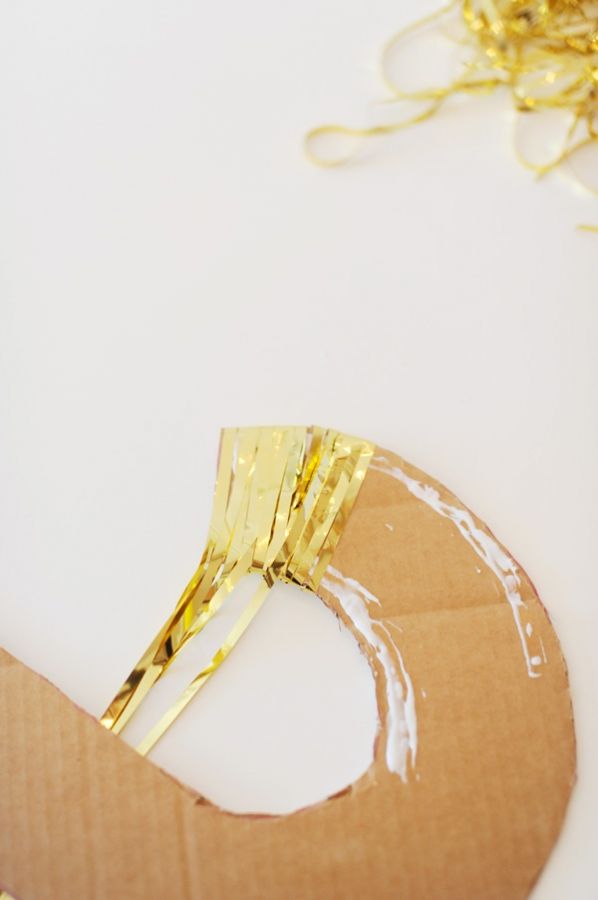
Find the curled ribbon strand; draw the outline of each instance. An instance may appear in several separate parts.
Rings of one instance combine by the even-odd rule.
[[[305,137],[305,151],[309,161],[320,166],[331,167],[346,164],[355,154],[356,148],[343,155],[323,156],[315,147],[320,138],[339,136],[361,140],[390,134],[432,118],[448,98],[461,93],[490,93],[501,87],[509,90],[515,110],[522,115],[551,110],[562,111],[569,123],[560,149],[548,161],[534,162],[516,143],[515,152],[520,162],[541,177],[572,158],[581,149],[598,144],[598,4],[593,0],[452,0],[447,5],[399,30],[383,47],[380,58],[380,74],[392,101],[418,101],[428,104],[422,112],[400,122],[357,128],[336,124],[323,125],[309,131]],[[466,35],[464,43],[472,50],[472,58],[462,64],[463,72],[446,85],[428,87],[414,91],[403,90],[391,76],[391,61],[404,39],[431,25],[437,25],[452,13],[459,16]],[[576,178],[593,194],[598,191],[575,172]]]

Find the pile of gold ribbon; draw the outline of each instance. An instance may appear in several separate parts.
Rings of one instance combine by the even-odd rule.
[[[346,162],[354,152],[331,157],[317,152],[322,137],[358,139],[387,135],[432,117],[449,98],[461,93],[489,93],[500,87],[509,91],[515,108],[520,115],[536,114],[547,111],[560,111],[567,118],[562,144],[551,157],[541,162],[534,162],[518,149],[519,160],[540,175],[552,170],[588,147],[595,147],[594,171],[598,171],[598,3],[593,0],[454,0],[446,6],[401,30],[388,41],[381,54],[381,75],[393,101],[419,101],[423,106],[417,114],[398,122],[361,128],[332,124],[313,129],[306,135],[306,151],[309,159],[318,165],[333,166]],[[416,91],[404,91],[391,75],[392,60],[406,38],[435,25],[441,30],[451,15],[460,17],[464,43],[470,51],[467,61],[462,63],[458,76],[445,85],[425,87]],[[588,189],[598,194],[598,189],[575,173]]]

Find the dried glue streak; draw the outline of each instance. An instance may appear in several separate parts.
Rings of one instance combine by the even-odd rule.
[[[414,766],[417,752],[417,722],[412,682],[405,668],[402,657],[384,622],[372,620],[368,611],[368,604],[374,603],[380,606],[380,601],[354,579],[346,578],[337,570],[329,566],[321,583],[337,600],[355,629],[372,649],[380,662],[384,674],[387,708],[386,765],[390,771],[399,775],[403,781],[407,781],[408,763]],[[384,635],[378,634],[374,628],[377,623]]]
[[[370,468],[399,480],[415,497],[424,502],[438,513],[452,521],[469,544],[500,581],[506,598],[510,605],[522,648],[528,674],[530,678],[540,677],[540,673],[534,670],[547,658],[530,654],[527,639],[532,635],[532,628],[529,622],[524,628],[520,611],[526,607],[519,591],[520,581],[514,561],[508,557],[493,538],[476,525],[470,513],[466,510],[450,505],[442,500],[437,490],[410,477],[397,466],[392,466],[385,457],[375,457]]]

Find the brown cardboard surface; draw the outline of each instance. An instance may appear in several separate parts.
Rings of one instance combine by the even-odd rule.
[[[450,518],[443,517],[399,482],[371,466],[332,561],[335,568],[373,593],[380,602],[379,617],[398,628],[400,650],[416,694],[418,746],[416,761],[405,782],[385,766],[383,747],[387,724],[382,680],[373,658],[382,723],[372,767],[357,783],[340,795],[287,817],[239,817],[219,810],[136,753],[75,706],[54,687],[4,652],[0,653],[0,885],[22,900],[167,897],[180,898],[426,898],[504,900],[527,897],[558,835],[575,775],[575,741],[566,669],[556,635],[529,579],[519,570],[526,615],[546,657],[539,678],[529,678],[512,612],[497,575],[481,559]],[[438,491],[444,503],[463,505],[432,479],[387,451],[379,451],[394,467]],[[350,624],[333,594],[323,587],[319,595]]]

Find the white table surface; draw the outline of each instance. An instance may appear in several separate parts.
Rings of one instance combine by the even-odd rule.
[[[539,182],[512,159],[510,107],[505,96],[461,102],[433,121],[373,150],[365,162],[334,171],[313,169],[302,157],[302,133],[322,121],[374,121],[381,91],[372,68],[378,46],[395,28],[424,10],[414,2],[304,1],[300,3],[110,2],[4,2],[0,3],[0,412],[3,436],[0,445],[0,643],[97,715],[170,608],[198,558],[207,524],[220,425],[315,422],[336,426],[394,449],[443,481],[488,522],[530,573],[552,617],[569,665],[579,744],[579,778],[561,839],[534,894],[535,900],[594,900],[598,895],[598,669],[595,570],[597,510],[596,331],[598,237],[574,230],[579,221],[598,221],[598,203],[558,174]],[[197,779],[223,801],[230,782],[221,742],[242,740],[257,721],[262,729],[251,757],[256,783],[264,779],[263,737],[275,713],[274,761],[284,794],[285,772],[296,771],[296,789],[303,799],[367,765],[368,744],[342,751],[373,713],[369,673],[334,624],[334,665],[325,649],[331,614],[283,590],[208,697],[203,708],[216,733]],[[255,669],[249,706],[235,700],[234,678]],[[307,750],[325,727],[332,756]],[[313,670],[305,674],[305,653],[313,653]]]

